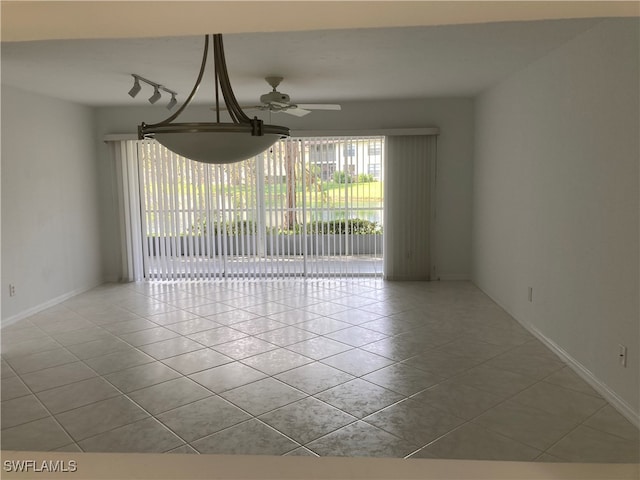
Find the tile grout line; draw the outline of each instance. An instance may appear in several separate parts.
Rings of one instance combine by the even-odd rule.
[[[550,453],[548,451],[558,444],[576,430],[581,427],[585,427],[593,429],[599,432],[614,436],[626,442],[630,441],[625,438],[599,429],[585,424],[585,422],[593,417],[610,404],[605,400],[605,404],[600,407],[599,408],[576,425],[568,432],[555,442],[551,445],[545,449],[544,453],[557,457],[558,456]]]
[[[455,378],[467,372],[472,369],[484,364],[494,357],[492,357],[486,360],[485,360],[479,364],[475,365],[464,370],[460,372],[453,376],[444,378],[441,382],[437,383],[415,393],[410,396],[405,396],[407,395],[402,394],[405,398],[395,403],[399,403],[406,400],[407,398],[411,398],[439,384]],[[358,346],[349,345],[348,343],[344,345],[351,347],[344,352],[340,352],[336,354],[330,355],[329,356],[317,359],[313,358],[310,358],[310,363],[306,365],[312,365],[316,364],[327,365],[321,361],[334,356],[339,355],[341,353],[345,353],[351,351],[357,350],[361,350],[366,352],[368,351],[360,348],[367,345],[370,343],[375,343],[370,341],[369,343]],[[495,405],[488,410],[497,406],[501,405],[507,401],[510,400],[521,392],[527,389],[539,384],[543,382],[546,383],[550,383],[544,381],[552,375],[558,372],[554,371],[541,379],[537,381],[525,388],[515,393],[511,396],[504,399],[499,403]],[[200,384],[196,381],[192,379],[186,374],[182,374],[181,372],[177,372],[180,376],[177,378],[186,378],[190,380],[199,385],[203,386],[208,391],[212,392],[213,396],[217,396],[230,403],[241,410],[245,411],[239,407],[231,402],[230,402],[219,395]],[[321,334],[313,338],[322,338],[329,339],[340,343],[344,343],[338,340],[330,339],[327,335],[356,326],[360,326],[360,324],[350,324],[349,326],[330,332],[323,334]],[[299,367],[296,366],[285,370],[281,372],[279,372],[272,374],[266,374],[269,375],[265,378],[270,378],[283,383],[288,386],[297,390],[293,385],[290,385],[274,376],[278,375],[282,375],[281,374],[292,370]],[[130,344],[118,336],[123,335],[130,333],[135,333],[138,331],[116,334],[105,329],[102,325],[94,324],[96,326],[108,332],[115,337],[131,346],[133,350],[134,349],[140,351],[140,349]],[[354,380],[352,379],[337,384],[333,386],[321,391],[314,394],[307,394],[304,392],[307,396],[303,399],[309,398],[313,398],[317,401],[323,401],[314,396],[332,388],[335,388],[348,382]],[[139,407],[146,413],[157,421],[160,421],[153,415],[152,415],[146,410],[139,405],[134,401],[128,397],[128,394],[125,394],[121,391],[114,385],[117,391],[121,394],[126,397]],[[582,425],[590,418],[608,405],[605,401],[605,404],[586,418],[582,420],[582,422],[575,427],[572,431]],[[459,426],[453,429],[445,434],[446,435],[452,431],[456,430],[462,426],[472,422],[480,416],[486,412],[484,410],[483,412]],[[390,365],[400,365],[410,359],[421,354],[418,354],[399,361],[394,359],[390,359],[393,363]],[[281,349],[294,352],[298,354],[300,353],[288,349],[291,345],[295,345],[296,343],[283,346],[274,344],[276,349]],[[511,348],[495,356],[518,350],[516,349],[522,345],[512,345]],[[215,346],[208,346],[196,341],[196,343],[200,343],[203,347],[203,348],[195,351],[200,351],[206,349],[210,350],[215,351]],[[281,434],[284,435],[282,432],[280,432],[269,425],[263,422],[256,416],[250,414],[250,419],[256,419]],[[129,310],[134,314],[140,317],[155,323],[145,315],[142,315],[137,311]],[[167,359],[158,359],[152,356],[150,357],[154,359],[154,361],[166,366],[172,370],[176,371],[170,367],[162,361]],[[388,336],[384,338],[391,338],[395,337],[404,333],[410,332],[414,328],[410,328],[407,332],[400,332],[394,335]],[[194,340],[188,337],[189,334],[181,334],[176,332],[180,338],[191,340],[194,341]],[[247,365],[241,361],[245,359],[236,359],[234,358],[232,362],[229,362],[229,364],[236,363]],[[566,388],[562,385],[551,384],[557,387],[564,388],[573,392],[580,393],[584,393],[568,388]],[[257,335],[268,332],[274,330],[267,330],[267,331],[249,335],[249,338],[257,338]],[[338,427],[338,429],[345,427],[354,423],[358,421],[365,421],[357,417],[356,416],[356,420],[342,427]],[[96,373],[98,373],[85,363],[85,360],[90,360],[88,359],[83,360],[79,359],[80,362],[89,368]],[[356,309],[359,307],[353,307],[346,305],[341,305],[347,308],[343,311],[347,311],[350,309]],[[335,303],[328,300],[318,300],[317,304],[324,302],[325,303]],[[287,324],[283,324],[283,326],[278,328],[284,328],[290,326],[297,328],[300,328],[294,326],[298,324],[291,325]],[[365,376],[373,372],[369,372],[359,376],[355,376],[355,378],[360,379]],[[335,408],[340,411],[344,413],[350,414],[344,410],[329,404],[333,408]],[[139,365],[133,365],[117,371],[123,371],[137,366]],[[292,307],[286,304],[290,309],[284,311],[290,311],[298,309],[298,307]],[[264,314],[257,317],[258,318],[268,318],[269,314]],[[189,442],[186,442],[181,436],[175,435],[181,440],[185,442],[185,445],[189,445]],[[424,448],[434,442],[431,442],[415,452],[414,451],[411,455],[416,453],[423,448]],[[41,403],[39,399],[35,393],[31,391],[27,385],[27,388],[38,400]],[[273,302],[278,304],[277,298],[276,300],[270,299],[266,303]],[[373,414],[390,407],[391,406],[387,406],[383,408],[372,413]],[[322,315],[318,318],[332,318],[328,315]],[[433,348],[440,348],[442,345],[446,345],[447,343],[451,343],[456,340],[445,343]],[[15,372],[20,381],[24,383],[21,376]],[[167,328],[166,325],[156,324],[158,326],[163,328]],[[181,354],[176,354],[166,358],[172,358],[176,356],[183,355]],[[102,378],[106,380],[105,376],[98,374],[98,378]],[[160,301],[160,303],[164,303],[170,305],[172,304],[169,302]],[[288,405],[291,405],[291,403],[284,405],[275,409],[282,408]],[[197,314],[197,318],[207,318],[198,314]],[[503,437],[509,438],[497,432],[493,432]],[[225,302],[212,301],[211,304],[216,303],[223,303]],[[42,329],[38,325],[32,324],[36,327],[42,331]],[[145,295],[149,298],[156,299],[151,295]],[[171,431],[168,427],[160,422],[164,427]],[[337,430],[333,430],[333,431],[324,435],[329,435]],[[381,369],[386,368],[386,367],[380,367],[380,369],[374,370],[374,372]],[[225,326],[233,329],[233,327],[228,325],[223,325]],[[63,344],[62,348],[68,351],[68,350]],[[529,342],[534,340],[530,340],[523,343],[523,345]],[[48,336],[52,338],[47,332],[43,332]],[[8,366],[13,370],[13,368],[8,362]],[[565,365],[557,370],[559,371],[567,365]],[[539,456],[543,455],[547,451],[545,450]],[[378,318],[387,318],[385,315]],[[179,311],[183,311],[181,308],[177,307]],[[301,343],[307,340],[303,340],[297,343]],[[105,355],[109,355],[113,353],[113,352],[105,354]],[[77,356],[69,351],[74,357]],[[337,368],[330,365],[328,366],[332,368]],[[133,422],[127,425],[130,425],[137,422]],[[184,291],[190,295],[192,293]],[[345,292],[345,296],[350,294]],[[59,343],[55,338],[53,340]],[[190,375],[198,372],[192,372]],[[49,414],[55,418],[49,411]],[[272,288],[277,289],[274,285]],[[143,331],[146,329],[138,330],[139,331]],[[329,289],[324,290],[329,292]],[[304,310],[304,307],[299,309]],[[146,352],[141,352],[147,355]],[[368,327],[361,327],[366,329]],[[338,368],[336,369],[342,371],[342,370]],[[387,387],[382,386],[383,389]],[[474,387],[468,386],[472,389]],[[48,413],[48,408],[47,410],[45,406],[45,411],[46,409]],[[387,432],[394,436],[394,434]],[[309,448],[307,447],[301,446],[304,448]],[[203,298],[207,298],[204,295]],[[111,323],[117,323],[116,321]],[[156,341],[151,343],[157,343]],[[602,433],[608,433],[607,431]],[[173,322],[176,323],[181,323],[179,322]],[[148,327],[151,328],[156,328],[154,327]],[[90,357],[93,358],[98,358],[96,357]],[[66,430],[62,429],[67,433]],[[133,291],[135,289],[130,289]],[[165,313],[170,313],[169,311]],[[302,323],[301,321],[297,323]],[[420,328],[419,326],[415,328]],[[256,354],[257,356],[261,354]],[[211,368],[216,368],[215,366]],[[411,368],[416,368],[415,366]],[[110,373],[115,373],[114,371]],[[348,371],[344,373],[349,373]],[[76,383],[75,381],[71,383]],[[249,382],[250,384],[254,382]],[[179,406],[175,408],[180,408]],[[570,431],[567,435],[571,433]],[[189,352],[184,353],[188,354]],[[374,354],[371,351],[370,353]],[[108,380],[106,381],[111,383]],[[599,431],[601,430],[595,429]],[[71,439],[71,436],[69,435]],[[337,304],[340,305],[342,304]],[[189,310],[184,310],[187,311]],[[220,327],[215,327],[218,328]],[[371,330],[374,331],[376,330]],[[194,332],[197,333],[199,332]],[[383,332],[378,332],[381,333]],[[88,342],[83,342],[86,343]],[[272,342],[267,342],[270,343]],[[406,365],[409,366],[411,365]],[[209,369],[204,369],[207,370]],[[165,382],[160,382],[163,383]],[[244,384],[247,385],[249,384]],[[56,388],[58,387],[53,387]],[[147,387],[142,387],[145,388]],[[210,397],[205,397],[208,398]],[[195,402],[190,402],[193,403]],[[296,402],[291,402],[294,403]],[[240,422],[243,423],[245,422]],[[121,427],[116,427],[119,428]],[[230,428],[232,427],[227,427]],[[380,427],[375,427],[378,428]],[[594,427],[589,427],[592,428]],[[174,433],[176,432],[171,432]],[[318,437],[321,438],[323,437]],[[620,438],[622,437],[617,437]],[[622,439],[625,440],[627,439]],[[298,443],[300,442],[295,442]]]
[[[18,377],[25,386],[44,410],[48,413],[49,417],[45,417],[29,421],[9,428],[13,428],[19,426],[23,426],[30,423],[47,418],[51,418],[62,431],[72,440],[72,444],[76,445],[82,453],[84,450],[80,446],[77,441],[70,433],[59,421],[56,417],[49,409],[40,399],[35,392],[33,392],[31,388],[19,375]],[[66,444],[59,447],[55,448],[62,448],[71,444]],[[18,375],[16,371],[16,375]]]
[[[80,450],[84,452],[84,449],[81,447],[79,442],[86,440],[89,438],[109,432],[125,426],[131,425],[137,422],[132,422],[128,424],[119,426],[109,430],[100,433],[96,435],[85,438],[78,440],[68,432],[66,428],[60,423],[55,415],[44,405],[35,392],[31,391],[30,387],[19,377],[20,379],[31,392],[38,401],[54,420],[61,428],[73,441],[77,445]],[[107,382],[115,389],[120,393],[120,395],[126,398],[147,414],[149,417],[154,418],[157,422],[157,419],[149,412],[123,392],[115,385],[108,380],[105,376],[99,373],[89,365],[83,360],[76,356],[73,352],[69,351],[69,353],[77,358],[80,363],[81,363],[91,370],[96,374],[97,378],[100,378]],[[104,399],[84,405],[79,406],[73,409],[68,410],[63,412],[58,412],[61,413],[73,412],[71,411],[88,406],[109,399]],[[161,422],[159,422],[162,426],[170,431],[186,444],[188,443],[181,437],[174,432]],[[61,344],[55,338],[51,337],[54,341],[58,342],[65,350],[67,350],[65,346]],[[65,386],[80,382],[71,382],[61,386]],[[60,386],[51,388],[43,391],[46,391],[61,387]],[[102,329],[102,325],[97,325],[93,324],[98,327]],[[111,352],[104,355],[109,355],[115,352]],[[96,357],[92,357],[85,360],[89,360],[92,358],[98,358]],[[82,342],[83,343],[88,343],[92,341]],[[132,346],[135,349],[139,351],[137,348]],[[171,367],[166,366],[170,369]],[[51,368],[56,368],[54,367],[48,367]],[[110,397],[113,398],[118,398],[116,397]],[[145,353],[144,351],[140,353]],[[33,371],[29,373],[34,373]],[[110,373],[115,373],[114,371]],[[25,423],[30,423],[29,421]],[[113,333],[109,332],[110,333],[113,335]],[[145,419],[141,419],[140,421]],[[157,359],[154,360],[158,361]]]

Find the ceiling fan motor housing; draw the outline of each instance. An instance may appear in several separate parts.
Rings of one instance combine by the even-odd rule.
[[[286,94],[281,93],[277,91],[273,91],[266,94],[260,96],[260,102],[267,104],[274,102],[283,103],[290,103],[290,96]]]

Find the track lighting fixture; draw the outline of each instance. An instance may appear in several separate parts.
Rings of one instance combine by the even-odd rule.
[[[177,103],[177,92],[174,91],[160,84],[147,79],[136,74],[131,74],[134,79],[134,85],[128,93],[134,99],[142,89],[140,82],[142,82],[154,87],[154,91],[152,95],[148,100],[152,104],[156,103],[160,99],[162,95],[161,91],[171,94],[171,99],[166,107],[171,110]]]

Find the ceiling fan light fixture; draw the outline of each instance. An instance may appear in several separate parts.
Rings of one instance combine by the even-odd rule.
[[[261,105],[250,107],[262,110],[267,110],[271,113],[284,113],[298,117],[302,117],[308,115],[313,110],[341,110],[341,106],[337,104],[298,104],[291,102],[290,96],[277,90],[278,87],[283,80],[283,76],[266,76],[265,81],[272,87],[272,91],[260,96]]]
[[[163,121],[156,124],[141,123],[138,127],[138,139],[153,138],[173,152],[190,159],[205,163],[216,164],[235,163],[252,157],[266,150],[278,140],[290,136],[288,127],[266,124],[255,116],[252,120],[241,109],[232,90],[227,70],[221,34],[212,34],[214,65],[216,122],[173,123],[174,121],[190,103],[201,84],[208,58],[209,42],[209,35],[205,36],[204,51],[200,70],[192,91],[183,105],[172,115]],[[220,110],[226,110],[231,118],[231,122],[220,122]],[[223,95],[224,107],[220,107],[219,92]]]

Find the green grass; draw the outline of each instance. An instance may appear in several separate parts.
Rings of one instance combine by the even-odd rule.
[[[363,208],[376,207],[382,204],[383,190],[383,182],[352,183],[347,185],[331,182],[322,184],[321,190],[314,186],[306,186],[306,205],[310,208],[337,208],[344,207],[347,199],[351,208]],[[253,206],[257,197],[254,186],[241,185],[229,187],[225,185],[221,191],[226,198],[232,198],[244,208]],[[265,185],[265,207],[270,208],[285,206],[286,198],[286,183]],[[191,197],[197,197],[204,206],[206,186],[202,185],[190,185],[184,184],[178,186],[176,194],[182,198],[188,191]],[[296,188],[296,203],[298,207],[302,207],[303,201],[302,186],[299,182]],[[211,194],[214,199],[218,193],[218,187],[214,185],[211,189]],[[172,190],[165,187],[165,195]]]
[[[347,186],[340,184],[331,183],[323,185],[321,190],[313,187],[306,186],[306,206],[314,208],[322,207],[329,208],[338,208],[344,206],[348,197],[349,205],[367,207],[373,205],[377,205],[382,203],[382,198],[383,186],[382,182],[372,182],[368,183],[354,183]],[[286,184],[266,186],[266,205],[269,207],[283,205],[286,200]],[[298,184],[296,194],[296,202],[299,207],[303,202],[302,186]]]

